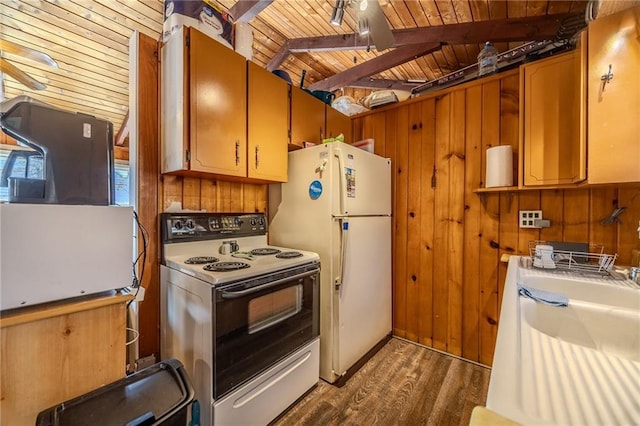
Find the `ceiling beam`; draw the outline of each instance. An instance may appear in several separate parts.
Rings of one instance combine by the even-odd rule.
[[[243,22],[247,23],[258,15],[263,10],[275,0],[239,0],[229,9],[229,13],[234,20],[234,22]]]
[[[378,89],[390,89],[411,91],[413,88],[418,86],[424,83],[426,81],[416,82],[412,82],[404,80],[378,79],[368,78],[363,78],[352,82],[347,85],[353,88]]]
[[[569,17],[574,17],[579,14],[557,14],[519,18],[482,21],[456,24],[451,24],[392,31],[396,42],[393,47],[399,47],[404,45],[434,41],[449,44],[480,44],[487,41],[498,42],[511,42],[555,39],[562,22]],[[286,42],[269,62],[266,68],[270,70],[278,68],[290,53],[302,52],[346,50],[361,50],[371,46],[368,42],[367,37],[361,37],[358,33],[349,34],[291,39]]]
[[[412,44],[399,47],[354,67],[325,79],[309,85],[308,89],[313,90],[325,90],[332,91],[364,78],[423,56],[441,48],[441,44],[436,42],[429,43]]]

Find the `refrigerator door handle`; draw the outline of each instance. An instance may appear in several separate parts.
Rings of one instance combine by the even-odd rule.
[[[340,181],[340,211],[343,216],[348,214],[346,203],[346,186],[347,186],[343,160],[342,151],[338,148],[334,148],[334,155],[338,160],[339,173]]]
[[[338,271],[338,275],[334,281],[335,289],[339,290],[343,283],[344,266],[345,262],[347,239],[347,234],[349,222],[346,218],[340,218],[338,219],[340,226],[340,236],[341,234],[340,243],[340,261]]]

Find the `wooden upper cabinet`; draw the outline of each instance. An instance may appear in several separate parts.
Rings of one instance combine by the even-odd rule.
[[[569,184],[586,180],[586,148],[584,114],[583,62],[581,58],[581,48],[529,64],[520,67],[520,104],[521,182],[525,186]]]
[[[588,31],[588,142],[589,146],[588,171],[588,183],[616,183],[640,181],[640,39],[640,5],[618,13],[597,19],[589,24]]]
[[[325,103],[321,101],[312,95],[297,87],[291,86],[291,134],[290,143],[294,145],[301,146],[303,141],[320,144],[325,137]]]
[[[190,29],[189,59],[190,97],[191,170],[233,176],[246,176],[246,110],[247,101],[246,82],[246,62],[245,58],[195,29]]]
[[[289,84],[285,81],[250,61],[248,61],[248,139],[247,143],[248,161],[248,177],[273,181],[286,182],[287,176],[289,113]]]
[[[352,138],[352,129],[351,118],[337,110],[329,105],[326,105],[326,138],[335,137],[343,133],[345,142],[351,143],[355,141]]]
[[[245,58],[195,29],[184,27],[172,35],[162,49],[161,96],[161,139],[162,173],[176,173],[193,172],[245,177],[247,173],[246,158],[246,71]]]

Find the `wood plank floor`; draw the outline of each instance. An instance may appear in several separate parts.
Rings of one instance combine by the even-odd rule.
[[[477,405],[485,405],[490,373],[489,368],[463,361],[394,337],[339,389],[321,380],[316,388],[274,422],[272,426],[312,425],[468,425],[472,409]]]

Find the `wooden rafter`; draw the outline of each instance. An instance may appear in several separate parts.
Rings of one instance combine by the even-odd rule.
[[[349,87],[355,88],[376,89],[390,89],[410,91],[424,82],[413,82],[401,80],[381,79],[365,78],[361,78],[363,79],[356,80],[349,83]]]
[[[114,144],[117,146],[125,146],[125,143],[129,135],[129,109],[127,112],[123,120],[122,125],[118,131],[114,139]]]
[[[470,22],[466,23],[442,25],[393,31],[395,41],[394,48],[406,45],[434,41],[446,44],[479,44],[489,40],[496,42],[512,42],[554,39],[563,21],[568,18],[575,17],[577,14],[555,14],[549,15],[518,18]],[[354,33],[350,34],[290,39],[283,45],[265,67],[269,70],[273,70],[279,67],[290,53],[318,51],[355,50],[366,49],[369,45],[367,38]]]
[[[229,13],[233,18],[235,22],[248,22],[254,18],[263,10],[271,4],[275,0],[240,0],[233,5],[229,11]]]
[[[441,44],[436,42],[431,43],[413,44],[402,46],[368,61],[318,82],[311,84],[308,88],[311,90],[326,90],[331,91],[348,85],[352,82],[378,73],[382,71],[418,58],[441,48]]]

